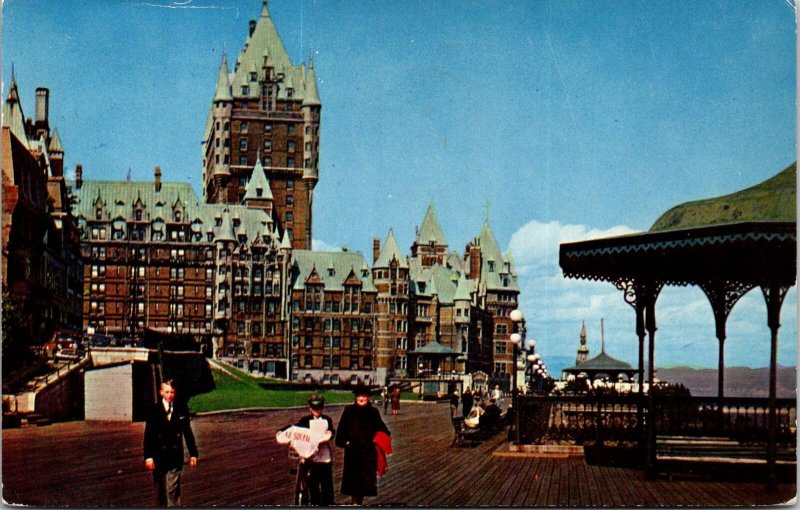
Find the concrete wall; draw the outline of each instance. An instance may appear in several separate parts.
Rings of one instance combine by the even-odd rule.
[[[102,367],[86,372],[85,379],[85,420],[122,421],[133,421],[133,363],[127,363],[106,367]]]

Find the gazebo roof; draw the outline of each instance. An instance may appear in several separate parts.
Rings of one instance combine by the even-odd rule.
[[[628,363],[621,360],[616,359],[604,352],[602,352],[594,357],[572,367],[566,368],[562,371],[568,372],[599,371],[634,371],[633,367]]]
[[[793,284],[796,272],[796,222],[745,222],[621,236],[564,244],[560,246],[560,265],[566,277],[611,281],[630,279],[648,279],[675,285],[688,285],[715,279],[738,281],[747,284],[758,285],[768,282]]]
[[[566,277],[617,282],[630,279],[657,281],[673,285],[689,285],[712,281],[735,281],[745,285],[762,285],[770,283],[793,286],[796,273],[796,163],[776,175],[755,186],[727,196],[682,204],[671,209],[655,222],[650,232],[563,244],[560,248],[560,265]]]
[[[460,354],[449,347],[444,346],[438,342],[434,340],[424,346],[418,348],[411,353],[415,354],[438,355],[445,356],[452,355],[454,356]]]

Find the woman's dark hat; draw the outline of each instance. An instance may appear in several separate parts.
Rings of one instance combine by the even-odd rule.
[[[312,395],[308,400],[308,404],[310,408],[316,409],[323,408],[325,403],[324,397],[317,395]]]
[[[361,382],[353,387],[352,391],[354,395],[358,396],[359,395],[364,395],[371,396],[372,392],[371,388]]]

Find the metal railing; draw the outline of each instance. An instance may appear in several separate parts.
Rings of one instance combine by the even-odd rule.
[[[636,394],[629,395],[519,396],[517,409],[519,413],[520,443],[543,444],[549,442],[567,442],[578,444],[617,441],[644,444],[649,417],[647,406],[648,396],[643,398]],[[656,436],[674,436],[726,438],[741,444],[766,444],[768,440],[770,400],[766,398],[738,398],[653,396],[653,421]],[[796,443],[796,399],[775,399],[776,444],[794,447]]]

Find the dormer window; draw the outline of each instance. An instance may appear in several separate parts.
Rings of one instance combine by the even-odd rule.
[[[251,72],[250,75],[250,81],[257,81],[257,73],[255,72]]]
[[[99,208],[99,206],[96,210],[96,220],[101,220],[102,218],[102,208]]]
[[[174,214],[174,218],[175,222],[181,222],[182,220],[182,212],[179,210],[175,210]]]
[[[216,216],[215,219],[215,226],[220,227],[222,224],[222,220],[221,216]]]
[[[488,271],[490,272],[494,272],[495,270],[495,263],[493,260],[489,260],[488,263]]]
[[[262,197],[263,193],[263,189],[261,187],[257,187],[259,188],[256,188],[256,193],[257,197]]]
[[[136,209],[134,212],[134,217],[135,221],[142,221],[142,210],[140,209]]]
[[[287,96],[288,98],[292,98],[293,96],[293,88],[287,88]]]
[[[241,87],[241,91],[242,95],[249,95],[249,86],[244,85]]]
[[[334,276],[335,274],[335,269],[333,267],[329,267],[327,271],[328,271],[328,276]]]

